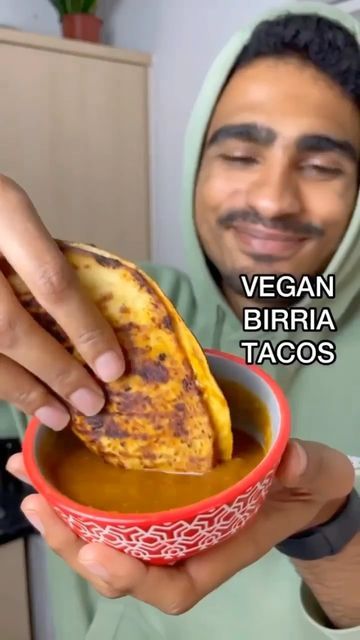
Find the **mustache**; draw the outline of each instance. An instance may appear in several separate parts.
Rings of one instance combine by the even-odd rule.
[[[320,237],[324,236],[324,230],[317,225],[307,222],[302,222],[298,220],[291,214],[286,214],[280,215],[276,218],[269,218],[262,216],[255,208],[248,208],[244,209],[232,209],[223,214],[218,220],[217,223],[220,227],[225,228],[231,227],[237,222],[242,222],[260,226],[268,230],[281,231],[303,236]]]

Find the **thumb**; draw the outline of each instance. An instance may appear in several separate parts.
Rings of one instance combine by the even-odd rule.
[[[286,488],[299,489],[319,499],[330,500],[344,497],[351,491],[354,485],[355,475],[353,466],[346,455],[326,445],[317,442],[301,440],[291,440],[280,464],[277,473],[277,479]]]

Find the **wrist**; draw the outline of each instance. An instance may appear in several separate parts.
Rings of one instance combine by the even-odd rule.
[[[318,560],[328,556],[335,556],[360,532],[360,496],[354,488],[351,493],[341,502],[337,501],[326,505],[308,527],[289,537],[275,547],[283,554],[299,560]]]
[[[299,533],[305,531],[312,528],[324,525],[330,522],[338,516],[347,504],[349,497],[349,493],[347,495],[341,498],[330,501],[324,504],[319,511],[314,519],[308,523],[309,524],[298,532]]]

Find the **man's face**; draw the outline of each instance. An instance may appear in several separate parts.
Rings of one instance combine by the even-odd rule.
[[[209,126],[198,176],[195,198],[195,214],[197,230],[205,253],[218,269],[228,289],[240,293],[239,274],[290,274],[296,277],[321,273],[336,250],[350,220],[357,196],[360,149],[360,120],[358,110],[332,81],[309,65],[295,60],[273,60],[268,58],[256,61],[235,73],[218,102]]]

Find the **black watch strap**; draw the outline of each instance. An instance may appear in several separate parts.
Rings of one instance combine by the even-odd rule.
[[[334,555],[340,552],[353,538],[360,530],[360,496],[354,488],[341,510],[330,520],[322,525],[318,526],[312,528],[290,537],[276,545],[276,549],[285,555],[300,560],[315,560]]]

